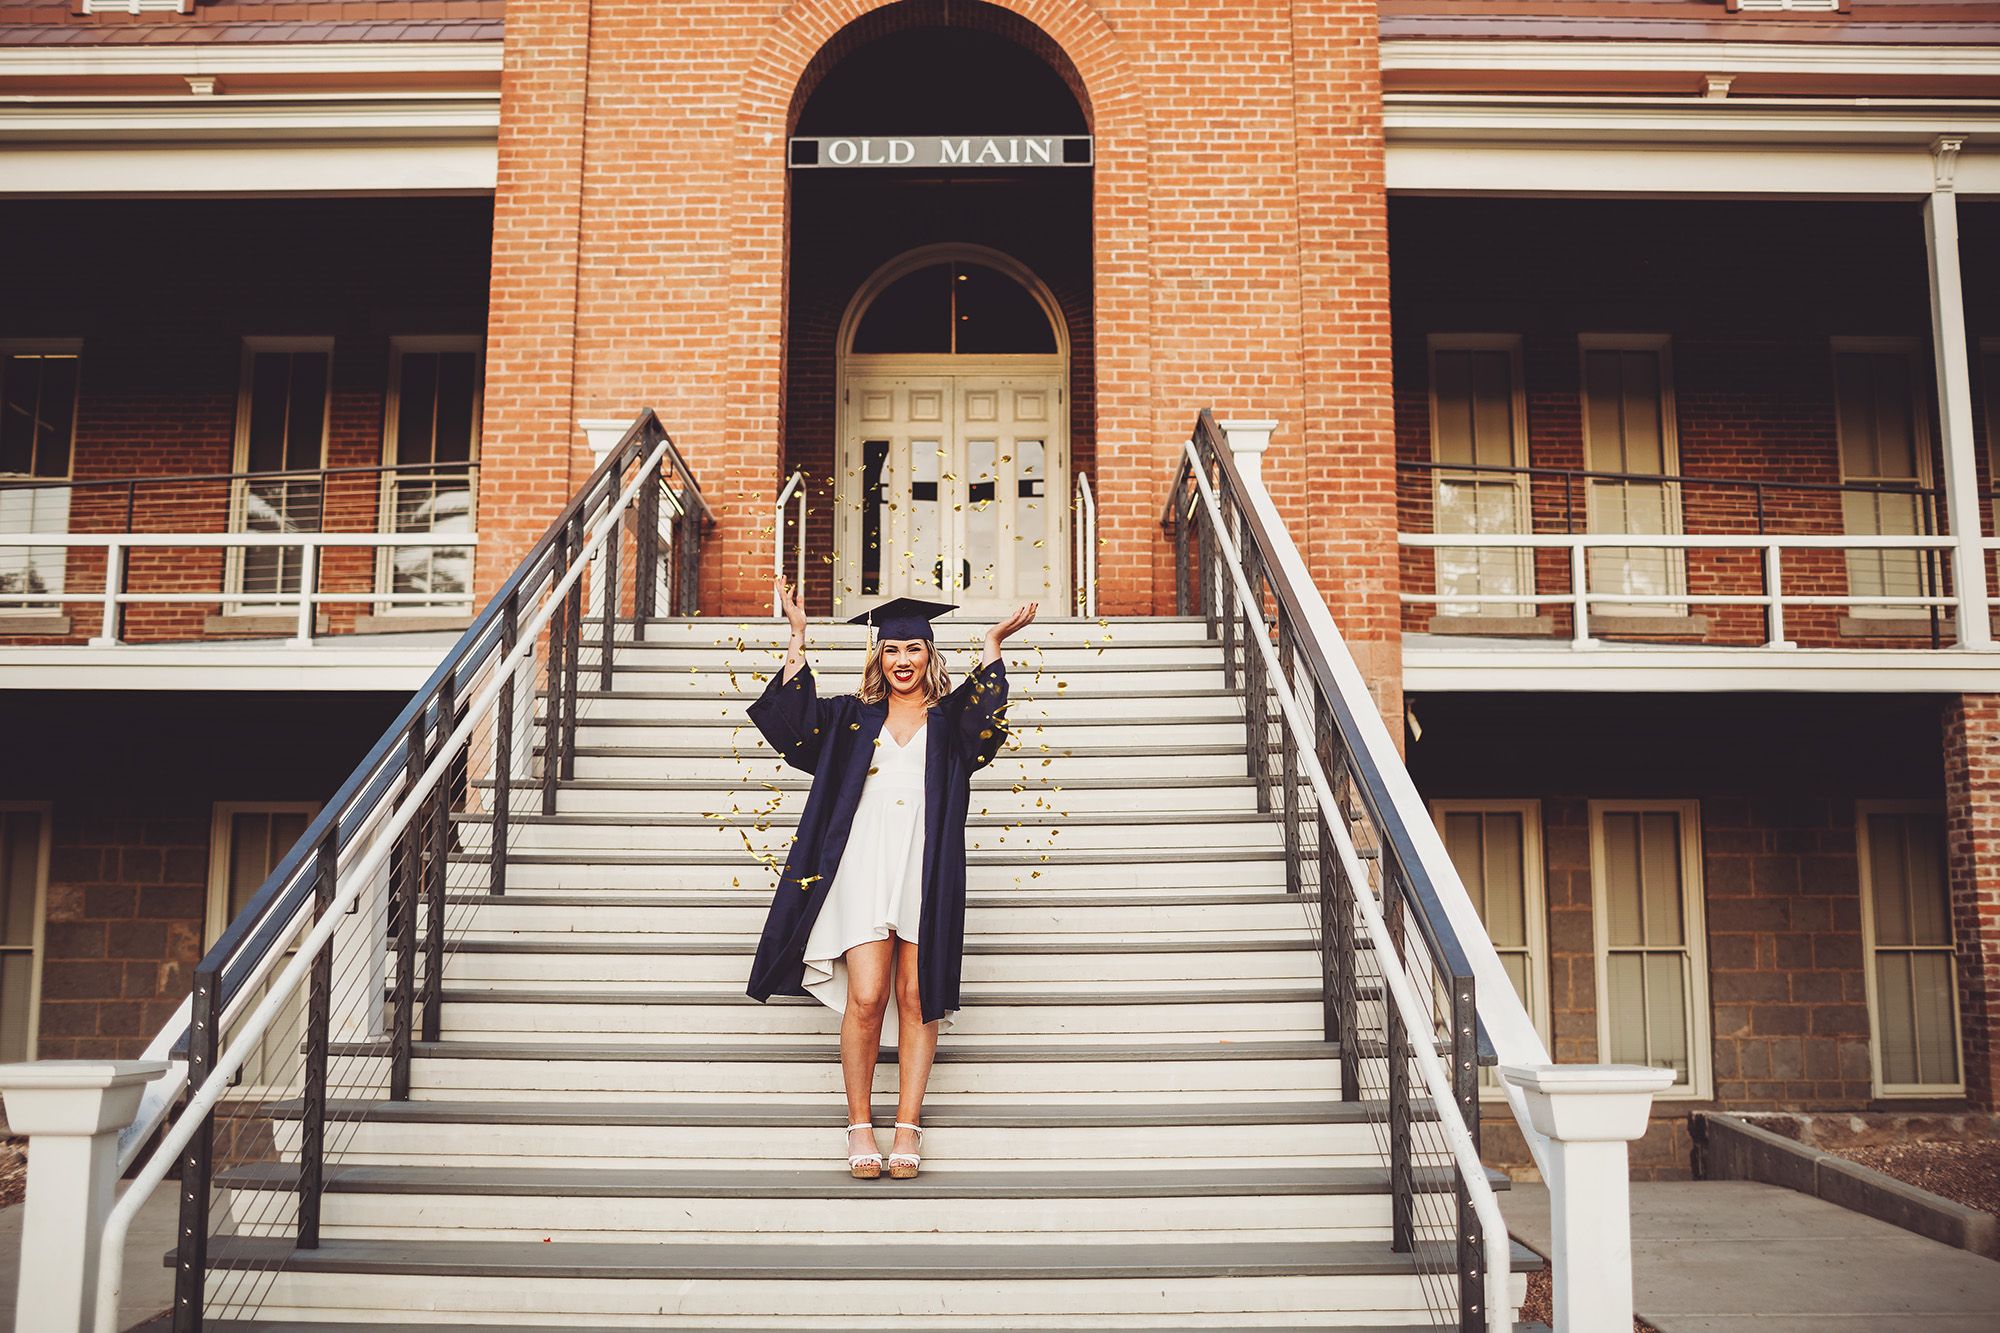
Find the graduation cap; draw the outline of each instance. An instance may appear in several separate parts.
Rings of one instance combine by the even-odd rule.
[[[903,596],[897,596],[849,619],[848,623],[872,625],[876,632],[876,639],[920,639],[928,641],[934,638],[930,619],[956,609],[956,605]]]

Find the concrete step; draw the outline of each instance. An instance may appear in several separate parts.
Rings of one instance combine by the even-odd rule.
[[[1277,1318],[1336,1326],[1406,1320],[1426,1312],[1421,1270],[1437,1256],[1397,1253],[1369,1241],[1031,1245],[945,1244],[919,1246],[776,1244],[751,1247],[711,1242],[549,1244],[513,1241],[331,1240],[311,1251],[295,1251],[285,1239],[225,1238],[210,1243],[211,1292],[226,1297],[235,1272],[255,1273],[264,1317],[290,1317],[332,1308],[388,1319],[417,1308],[467,1322],[512,1320],[523,1312],[684,1327],[752,1320],[823,1321],[833,1309],[853,1327],[922,1328],[952,1310],[957,1328],[1213,1327],[1215,1320],[1268,1323]],[[1536,1262],[1523,1250],[1522,1271]]]
[[[823,1169],[844,1163],[844,1109],[837,1094],[798,1102],[762,1098],[729,1102],[657,1097],[638,1102],[422,1097],[405,1102],[329,1100],[330,1134],[342,1166],[358,1165],[783,1170]],[[1182,1096],[1163,1102],[1064,1102],[937,1095],[925,1101],[924,1171],[1048,1169],[1052,1157],[1091,1171],[1158,1167],[1163,1160],[1200,1161],[1207,1170],[1277,1167],[1379,1167],[1382,1103],[1254,1097],[1206,1100]],[[272,1107],[274,1146],[288,1158],[298,1148],[297,1102]],[[883,1097],[874,1121],[892,1124],[892,1100]]]
[[[1232,690],[1160,689],[1146,695],[1081,694],[1065,681],[1018,684],[1010,680],[1008,711],[1009,724],[1017,728],[1050,722],[1113,726],[1158,724],[1159,719],[1242,723],[1244,716],[1243,694]],[[585,721],[729,724],[744,720],[746,706],[757,696],[745,690],[712,690],[702,693],[618,688],[608,693],[590,687],[578,690],[579,714]]]
[[[1053,639],[1016,644],[1011,638],[1002,649],[1007,674],[1057,673],[1077,666],[1115,664],[1129,670],[1192,665],[1221,667],[1221,640],[1192,637],[1169,639],[1136,638],[1124,641],[1113,634],[1100,634],[1094,642]],[[644,641],[618,640],[612,657],[616,669],[639,663],[722,672],[775,671],[782,669],[785,655],[784,641],[775,638],[764,644],[729,642],[663,641],[650,636]],[[851,643],[817,642],[808,632],[805,658],[815,673],[837,670],[860,672],[865,648],[858,638]],[[957,639],[933,640],[954,680],[975,669],[984,649]],[[601,640],[585,636],[580,654],[586,666],[594,665]]]
[[[1183,743],[1169,740],[1158,744],[1066,744],[1055,746],[1035,741],[1004,750],[985,766],[993,781],[1008,785],[1042,774],[1059,763],[1055,777],[1139,777],[1158,770],[1163,763],[1185,776],[1237,777],[1247,771],[1244,744],[1240,735],[1230,742],[1209,744]],[[753,727],[746,727],[736,745],[577,745],[574,772],[577,778],[656,777],[669,772],[677,776],[722,779],[747,787],[784,771],[793,771],[766,746]],[[540,753],[541,737],[537,732],[536,753]]]
[[[1200,642],[1209,640],[1207,624],[1201,616],[1123,616],[1085,617],[1052,614],[1044,605],[1034,621],[1006,640],[1009,651],[1038,644],[1063,643],[1073,645]],[[644,640],[661,645],[709,645],[780,650],[789,642],[789,625],[779,617],[733,618],[691,617],[648,622]],[[870,630],[837,617],[813,617],[808,619],[807,640],[809,647],[862,650],[868,645]],[[972,651],[983,647],[983,636],[993,621],[948,615],[932,622],[935,646],[941,649]],[[614,636],[621,644],[633,638],[631,619],[621,616],[614,627]],[[584,620],[585,636],[594,639],[602,631],[602,618],[594,616]]]
[[[1256,810],[1256,792],[1249,778],[1241,773],[1231,777],[1195,777],[1157,773],[1124,779],[1038,776],[1004,783],[984,770],[972,776],[972,809],[991,813],[1135,811],[1166,814],[1189,811],[1218,814]],[[801,810],[812,778],[800,771],[791,769],[749,782],[733,777],[698,778],[654,776],[614,779],[573,779],[559,784],[559,814],[678,814],[765,807],[779,797],[781,810]],[[534,776],[515,776],[515,811],[538,812],[542,794]],[[492,784],[483,778],[475,785],[488,792]]]
[[[1009,754],[1017,747],[1035,748],[1042,744],[1059,749],[1126,744],[1207,746],[1232,745],[1240,749],[1245,745],[1245,720],[1240,716],[1180,717],[1164,715],[1117,719],[1072,716],[1050,721],[1023,721],[1009,714]],[[578,746],[601,747],[651,746],[704,748],[731,753],[758,747],[768,748],[755,724],[744,714],[712,720],[666,720],[600,717],[580,707],[577,734]]]
[[[1010,655],[1008,668],[1009,688],[1072,695],[1151,697],[1172,690],[1229,691],[1219,653],[1202,649],[1185,661],[1138,662],[1121,653],[1077,653],[1059,667],[1050,662],[1017,664]],[[614,652],[613,690],[707,695],[722,691],[738,693],[746,702],[760,693],[768,680],[782,669],[782,658],[776,651],[752,655],[714,654],[707,660],[676,660],[669,654],[626,653]],[[854,693],[860,687],[861,654],[857,651],[810,658],[821,694]],[[594,654],[586,654],[580,685],[602,685]],[[949,672],[955,684],[975,659],[969,654],[949,660]]]
[[[938,1171],[886,1187],[850,1177],[835,1159],[830,1170],[772,1171],[330,1166],[326,1176],[321,1234],[329,1238],[483,1239],[570,1242],[699,1239],[757,1244],[781,1234],[786,1241],[845,1243],[860,1235],[910,1243],[1094,1243],[1147,1240],[1385,1240],[1389,1233],[1388,1173],[1383,1167],[1216,1170],[1175,1164],[1148,1170]],[[296,1169],[269,1162],[221,1171],[217,1231],[239,1235],[287,1235],[296,1224]],[[1426,1192],[1450,1188],[1449,1173],[1427,1172],[1418,1183]]]

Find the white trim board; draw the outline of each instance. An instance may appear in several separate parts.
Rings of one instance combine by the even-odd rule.
[[[2000,47],[1953,44],[1880,44],[1672,40],[1509,40],[1405,37],[1382,40],[1378,65],[1385,74],[1410,71],[1684,72],[1693,75],[1753,73],[1925,78],[2000,76]]]
[[[268,644],[177,646],[57,646],[0,648],[0,692],[30,690],[245,691],[313,691],[408,692],[421,687],[458,635],[446,634],[431,642],[400,646],[319,646],[304,648]]]
[[[286,197],[345,195],[472,195],[493,193],[497,179],[497,150],[495,142],[448,142],[400,140],[343,143],[298,140],[243,143],[64,145],[0,146],[0,196],[152,197],[178,195]]]
[[[1578,651],[1563,644],[1498,646],[1440,642],[1426,635],[1403,636],[1404,689],[1409,693],[1511,691],[1706,693],[1717,692],[1848,693],[2000,693],[2000,654],[1956,649],[1786,649],[1604,644]]]
[[[500,73],[502,66],[502,42],[497,39],[481,41],[402,41],[203,44],[194,46],[166,43],[125,47],[14,47],[0,50],[0,78],[108,77],[257,74],[295,75],[470,72]]]

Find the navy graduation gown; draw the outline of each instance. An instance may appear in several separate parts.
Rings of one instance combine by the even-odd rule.
[[[808,994],[803,985],[803,949],[835,876],[888,710],[887,701],[867,705],[855,694],[819,697],[809,662],[787,683],[778,670],[748,710],[751,720],[789,764],[814,775],[797,833],[773,897],[749,976],[748,995],[762,1002],[774,993]],[[946,696],[927,710],[922,908],[917,942],[923,1021],[933,1021],[959,1006],[966,889],[965,829],[972,773],[990,762],[1006,739],[1007,681],[1003,659],[973,670]]]

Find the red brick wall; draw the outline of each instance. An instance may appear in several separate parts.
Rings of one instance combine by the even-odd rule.
[[[1945,708],[1942,732],[1945,769],[1946,823],[1954,928],[1957,943],[1961,1014],[1968,1096],[1975,1106],[2000,1110],[2000,695],[1965,695]]]

